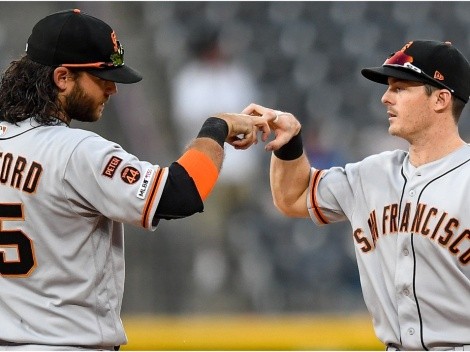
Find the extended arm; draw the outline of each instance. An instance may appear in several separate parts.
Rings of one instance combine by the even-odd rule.
[[[223,163],[224,155],[223,145],[226,141],[238,149],[245,149],[257,143],[257,132],[262,130],[262,141],[268,139],[269,129],[268,123],[260,117],[237,114],[220,114],[205,121],[197,137],[191,142],[182,156],[169,167],[169,174],[154,218],[154,224],[159,218],[170,219],[185,217],[203,211],[203,202],[208,196],[215,185]]]
[[[298,158],[294,160],[281,160],[273,153],[271,157],[270,172],[270,182],[274,205],[285,215],[292,217],[309,217],[306,200],[310,173],[310,164],[304,153]]]
[[[298,120],[291,114],[270,109],[254,104],[252,104],[242,112],[244,113],[264,116],[269,121],[269,125],[274,131],[276,138],[266,145],[266,150],[273,151],[270,168],[270,182],[273,201],[276,207],[285,215],[292,217],[309,217],[306,199],[309,181],[311,166],[303,150],[301,136],[301,126]]]

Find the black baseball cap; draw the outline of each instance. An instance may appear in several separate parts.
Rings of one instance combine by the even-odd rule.
[[[61,66],[69,68],[75,68],[86,71],[93,75],[103,79],[119,83],[138,83],[142,78],[141,74],[124,63],[124,50],[115,33],[111,27],[101,20],[84,13],[77,9],[71,9],[51,14],[40,20],[33,28],[26,46],[26,54],[32,60],[38,63],[49,66]]]
[[[388,84],[388,78],[390,77],[429,84],[436,87],[448,89],[455,96],[467,104],[470,94],[470,64],[460,51],[449,42],[444,42],[428,40],[418,40],[409,42],[400,50],[390,55],[381,67],[365,68],[361,70],[362,75],[368,79],[378,83]]]

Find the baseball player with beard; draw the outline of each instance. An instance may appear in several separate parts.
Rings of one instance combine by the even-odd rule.
[[[116,83],[137,83],[142,76],[124,63],[123,49],[110,25],[79,10],[67,10],[50,15],[40,20],[34,27],[27,43],[26,55],[11,63],[2,76],[0,84],[0,350],[112,350],[127,341],[120,317],[124,283],[124,259],[123,222],[154,231],[160,219],[178,219],[202,211],[204,202],[215,184],[222,164],[224,141],[244,150],[257,141],[257,133],[261,129],[265,141],[270,128],[264,118],[224,113],[208,119],[182,156],[168,167],[137,159],[118,145],[91,132],[69,127],[72,120],[92,122],[100,119],[106,102],[117,91]]]
[[[470,65],[460,51],[449,42],[427,41],[408,42],[403,48],[390,56],[381,67],[362,69],[362,75],[372,81],[387,85],[381,100],[388,116],[390,134],[405,139],[409,144],[408,152],[395,150],[368,157],[359,162],[320,171],[311,165],[303,149],[300,122],[291,114],[277,111],[253,104],[242,112],[268,117],[276,138],[265,146],[272,153],[270,179],[274,203],[281,212],[290,217],[310,217],[316,225],[322,225],[345,220],[350,221],[364,298],[372,319],[376,334],[389,350],[470,350],[470,199],[470,147],[459,134],[458,120],[470,94]]]

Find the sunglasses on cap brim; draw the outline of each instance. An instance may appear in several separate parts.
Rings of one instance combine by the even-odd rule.
[[[60,67],[73,68],[94,69],[107,68],[115,68],[120,67],[124,65],[124,50],[122,46],[117,40],[118,50],[113,53],[110,57],[111,61],[107,62],[80,63],[76,64],[61,64]]]
[[[414,60],[412,56],[408,55],[402,51],[398,51],[390,56],[384,63],[382,66],[388,67],[403,68],[412,71],[416,74],[420,75],[426,78],[428,81],[436,83],[438,86],[449,90],[453,94],[455,91],[437,79],[427,74],[420,68],[412,64]]]

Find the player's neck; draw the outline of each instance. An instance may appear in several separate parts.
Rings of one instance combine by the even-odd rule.
[[[410,161],[413,166],[418,167],[440,159],[460,148],[466,144],[458,134],[453,136],[444,138],[445,137],[437,138],[430,138],[420,143],[415,142],[410,144],[409,151]]]
[[[70,125],[70,120],[66,115],[65,113],[61,113],[60,115],[56,117],[59,121],[60,120],[68,125]]]

